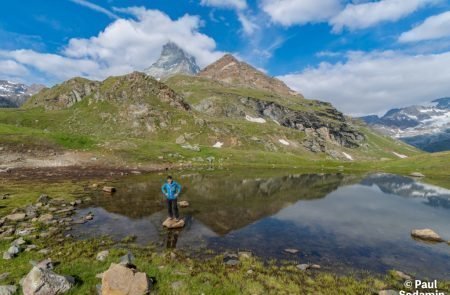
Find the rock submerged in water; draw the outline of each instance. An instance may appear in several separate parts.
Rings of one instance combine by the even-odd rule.
[[[436,232],[431,229],[415,229],[411,231],[411,236],[417,239],[434,242],[442,242],[444,241]]]
[[[184,200],[183,201],[179,201],[178,204],[181,208],[184,208],[189,207],[189,202]]]
[[[103,275],[102,280],[101,295],[141,295],[148,294],[151,288],[151,284],[149,279],[146,273],[140,272],[134,269],[127,268],[126,266],[119,264],[115,264],[113,263],[107,271]]]
[[[24,295],[53,295],[62,294],[70,290],[74,284],[74,278],[68,276],[64,276],[57,274],[52,271],[52,265],[50,260],[45,260],[33,267],[24,279],[22,286]]]
[[[286,248],[288,249],[284,249],[284,252],[291,254],[296,254],[300,251],[298,249],[290,248]]]

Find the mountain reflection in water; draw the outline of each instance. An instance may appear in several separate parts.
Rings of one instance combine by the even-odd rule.
[[[111,197],[100,193],[93,198],[93,203],[78,212],[81,216],[91,210],[95,215],[94,220],[74,228],[74,235],[83,238],[102,235],[108,235],[115,239],[121,239],[129,235],[136,235],[138,243],[158,242],[169,248],[197,249],[205,247],[222,251],[226,250],[248,249],[263,257],[294,259],[303,262],[313,262],[336,271],[352,269],[380,272],[395,268],[421,276],[438,278],[450,277],[450,248],[446,243],[432,245],[415,241],[409,236],[412,228],[432,228],[450,241],[450,190],[422,183],[410,178],[386,174],[374,174],[367,176],[332,174],[276,175],[252,175],[251,171],[242,176],[237,173],[203,174],[179,174],[176,179],[183,185],[182,199],[190,201],[191,207],[181,209],[182,215],[186,217],[186,227],[177,232],[165,231],[160,226],[166,214],[160,191],[163,177],[156,175],[134,178],[117,184],[118,192]],[[286,255],[282,250],[286,248],[296,248],[301,250],[298,255]]]

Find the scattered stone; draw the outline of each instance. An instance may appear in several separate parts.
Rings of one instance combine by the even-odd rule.
[[[46,205],[50,202],[51,198],[48,195],[44,194],[42,194],[37,200],[37,201],[35,202],[40,203],[44,205]]]
[[[26,253],[27,252],[29,252],[33,250],[37,249],[37,246],[33,244],[29,245],[25,248]]]
[[[309,268],[312,269],[319,269],[322,267],[320,265],[316,264],[311,264]]]
[[[201,149],[200,148],[197,144],[193,145],[189,144],[185,144],[181,146],[182,148],[198,152],[200,152]]]
[[[396,276],[404,280],[412,280],[412,277],[408,275],[403,272],[396,270],[395,269],[394,273]]]
[[[40,216],[37,220],[39,222],[46,223],[52,220],[53,220],[54,216],[50,213],[46,213],[48,214],[44,214]]]
[[[427,241],[438,242],[443,242],[444,240],[434,231],[430,229],[415,229],[411,231],[411,236],[415,238]]]
[[[21,246],[22,245],[26,244],[26,241],[21,237],[13,241],[11,245]]]
[[[296,254],[300,251],[298,249],[290,248],[286,248],[288,249],[284,249],[284,253],[285,252],[292,254]]]
[[[180,135],[180,136],[176,138],[175,142],[177,143],[175,144],[182,144],[186,143],[186,139],[185,139],[184,135]]]
[[[11,245],[8,250],[4,253],[3,257],[5,260],[9,260],[13,258],[18,254],[20,253],[22,249],[21,250],[20,246],[15,245]]]
[[[146,274],[142,272],[138,272],[134,269],[131,269],[119,264],[112,263],[110,267],[104,274],[102,280],[101,295],[140,295],[149,294],[151,286],[150,281]]]
[[[178,204],[181,208],[185,208],[189,206],[189,202],[184,200],[183,201],[179,201]]]
[[[180,228],[184,227],[185,223],[183,219],[180,219],[177,221],[174,219],[167,218],[163,223],[162,225],[165,227],[170,228],[168,229]]]
[[[252,252],[248,251],[238,251],[238,255],[240,259],[241,258],[247,259],[252,257]]]
[[[88,221],[91,220],[95,219],[93,218],[95,217],[91,214],[89,214],[85,216],[84,219]]]
[[[238,266],[240,263],[239,258],[237,254],[229,253],[225,253],[224,256],[223,261],[226,266]]]
[[[24,213],[12,213],[14,214],[7,215],[6,218],[7,220],[14,221],[21,221],[25,220],[26,216],[26,214]]]
[[[104,273],[99,273],[98,275],[97,273],[95,277],[99,279],[103,279]]]
[[[251,269],[247,271],[247,274],[253,274],[253,270]]]
[[[116,192],[116,188],[114,187],[108,186],[104,186],[102,190],[105,192],[109,193],[113,193]]]
[[[99,252],[96,257],[96,258],[98,261],[102,261],[102,262],[106,260],[106,259],[109,255],[109,251],[108,250],[104,250],[104,251]]]
[[[410,176],[418,178],[422,178],[426,176],[425,175],[419,172],[412,172],[414,173],[410,173]]]
[[[0,195],[0,200],[5,200],[9,198],[10,194],[7,193],[7,194]]]
[[[40,263],[34,266],[24,279],[22,285],[24,295],[52,295],[61,294],[67,292],[74,284],[74,280],[72,277],[59,275],[55,273],[50,269],[54,268],[52,266],[51,260],[45,260]]]
[[[16,294],[17,290],[17,287],[13,285],[3,285],[5,286],[0,286],[0,295],[11,295]]]
[[[183,284],[183,282],[181,281],[176,281],[172,283],[171,286],[174,291],[177,291],[182,288]]]
[[[119,264],[131,268],[129,267],[133,268],[135,267],[134,262],[135,257],[134,256],[133,254],[129,252],[120,258],[120,260]]]
[[[2,281],[8,278],[10,273],[9,272],[5,272],[5,273],[0,274],[0,281]]]
[[[26,228],[24,229],[18,229],[15,231],[15,235],[22,236],[27,236],[31,234],[35,229],[36,228]]]
[[[29,218],[32,218],[37,217],[38,213],[37,212],[37,207],[36,207],[32,205],[28,205],[25,209],[26,216]]]
[[[303,271],[307,271],[305,270],[309,269],[310,265],[308,264],[300,264],[296,266],[297,268]]]
[[[6,250],[3,254],[3,259],[6,260],[10,260],[14,258],[14,255],[13,255],[7,251]]]
[[[48,255],[50,252],[50,250],[46,248],[42,249],[38,251],[39,254]]]

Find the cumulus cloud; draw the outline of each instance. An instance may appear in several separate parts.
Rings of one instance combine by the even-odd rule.
[[[303,24],[311,22],[314,23],[326,21],[340,11],[341,7],[340,0],[301,0],[303,1],[295,0],[264,0],[262,3],[262,8],[271,18],[273,22],[286,26],[297,24]]]
[[[393,22],[405,17],[426,5],[438,2],[440,0],[381,0],[381,1],[356,4],[349,4],[337,15],[330,20],[330,23],[333,27],[333,32],[339,32],[345,28],[345,27],[351,30],[364,29],[375,25],[382,22]]]
[[[159,57],[162,46],[170,40],[174,42],[196,58],[199,66],[205,66],[219,58],[224,53],[216,51],[216,44],[214,40],[206,35],[198,32],[202,22],[200,18],[196,16],[186,15],[175,20],[158,10],[147,10],[143,8],[120,9],[120,12],[129,14],[131,18],[115,20],[96,36],[89,38],[77,38],[71,39],[61,52],[57,54],[41,53],[31,50],[0,51],[0,60],[9,60],[31,69],[36,70],[48,77],[51,82],[58,82],[76,76],[81,76],[93,79],[103,79],[108,76],[125,74],[135,70],[142,70],[149,66]]]
[[[230,8],[240,10],[245,9],[247,8],[247,4],[246,0],[201,0],[200,4],[204,6],[214,7],[223,8]]]
[[[322,63],[316,67],[309,68],[299,73],[295,73],[278,77],[291,87],[310,98],[316,98],[331,102],[339,109],[347,114],[358,115],[376,113],[380,114],[393,106],[404,106],[429,101],[436,98],[450,95],[450,52],[422,55],[407,55],[392,51],[367,53],[363,52],[349,52],[344,62],[333,63]]]
[[[443,13],[429,17],[422,23],[409,31],[402,34],[399,38],[399,42],[414,42],[428,40],[438,39],[450,36],[450,11],[448,11]]]

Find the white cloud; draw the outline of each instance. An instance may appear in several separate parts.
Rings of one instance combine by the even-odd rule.
[[[409,31],[402,34],[399,38],[399,42],[415,42],[419,41],[428,40],[438,39],[450,36],[450,11],[448,11],[443,13],[429,17],[422,23]]]
[[[297,24],[303,24],[311,22],[314,23],[326,21],[331,17],[337,14],[341,8],[340,0],[267,0],[262,1],[262,8],[271,18],[273,22],[286,26]]]
[[[170,40],[174,42],[196,58],[199,66],[205,66],[219,58],[223,53],[215,50],[216,44],[214,40],[198,31],[202,23],[199,17],[187,15],[175,20],[170,19],[167,15],[157,10],[147,10],[143,8],[129,8],[120,10],[119,12],[131,14],[134,19],[117,19],[96,36],[89,38],[75,38],[70,40],[63,50],[58,54],[41,53],[31,50],[0,51],[0,60],[11,60],[23,66],[43,73],[52,82],[58,82],[76,76],[82,76],[93,79],[103,79],[111,75],[121,75],[137,70],[142,70],[151,65],[159,56],[163,45]]]
[[[238,18],[242,26],[243,32],[247,35],[252,35],[259,27],[256,23],[243,13],[241,12],[238,13]]]
[[[247,4],[246,0],[201,0],[200,4],[204,6],[214,7],[223,8],[229,8],[233,9],[242,10],[247,8]]]
[[[396,21],[412,13],[426,5],[439,2],[439,0],[382,0],[375,2],[369,2],[357,4],[349,4],[337,15],[330,20],[330,23],[333,27],[333,32],[340,32],[346,27],[351,30],[364,29],[375,25],[382,22],[391,22]]]
[[[98,5],[94,3],[84,0],[69,0],[72,2],[88,8],[90,9],[104,14],[111,18],[116,19],[120,17],[118,16],[109,10]]]
[[[307,97],[321,99],[333,103],[337,108],[346,113],[356,115],[375,113],[381,113],[395,106],[405,106],[427,101],[450,94],[450,51],[438,54],[416,55],[407,55],[397,52],[376,52],[370,53],[354,52],[348,53],[346,61],[333,64],[329,63],[322,63],[316,67],[307,69],[299,73],[295,73],[279,77],[294,89],[302,93]]]

